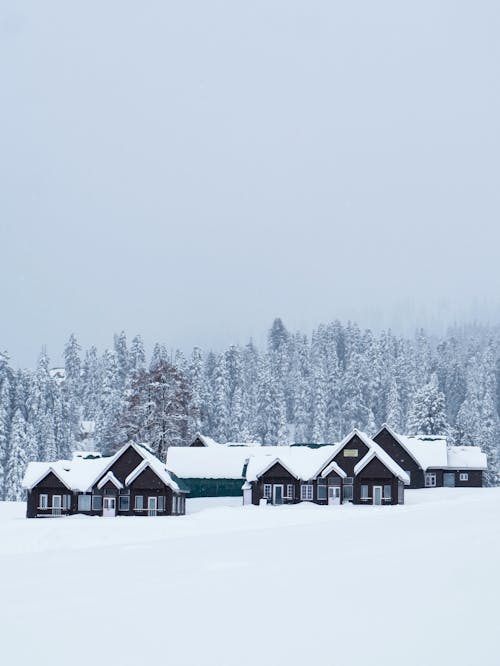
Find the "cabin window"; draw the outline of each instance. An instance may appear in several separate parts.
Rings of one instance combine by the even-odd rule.
[[[264,488],[263,493],[264,491],[263,497],[267,499],[271,499],[272,497],[272,485],[270,484],[264,484]]]
[[[400,481],[398,484],[398,502],[399,504],[403,504],[404,502],[404,486],[403,482]]]
[[[162,496],[159,496],[158,499],[157,506],[157,510],[160,512],[164,512],[165,500],[166,499]]]
[[[426,473],[425,476],[425,487],[435,487],[436,485],[436,474],[434,473]]]
[[[317,492],[317,499],[320,500],[326,500],[327,498],[327,493],[326,480],[324,479],[318,479]]]
[[[46,494],[40,494],[39,499],[39,508],[42,509],[48,509],[48,495]]]
[[[344,449],[344,457],[358,457],[358,449]]]
[[[293,484],[289,484],[286,486],[287,490],[287,495],[286,495],[288,499],[293,499],[294,497],[294,486]]]
[[[313,498],[313,486],[310,484],[302,484],[301,487],[301,500],[306,501],[311,501]]]
[[[122,511],[129,511],[130,509],[130,497],[127,495],[123,495],[125,496],[120,495],[119,498],[119,510]]]
[[[392,490],[391,485],[387,484],[389,485],[384,485],[383,490],[383,498],[387,500],[390,500],[392,496]]]
[[[181,511],[180,511],[183,515],[185,512],[185,496],[183,495],[181,496],[180,497],[181,507]]]
[[[95,511],[101,511],[102,509],[102,496],[98,495],[94,495],[93,497],[92,495],[92,510]]]
[[[347,477],[344,479],[343,492],[343,497],[344,501],[352,501],[353,499],[353,477]]]
[[[460,473],[460,481],[468,481],[469,479],[468,473]]]
[[[63,495],[62,500],[62,508],[66,510],[67,510],[71,509],[71,495]]]
[[[78,510],[81,511],[90,511],[91,509],[91,496],[89,495],[79,495],[78,498]]]
[[[361,485],[361,496],[360,496],[362,500],[365,500],[369,499],[369,486],[367,485]]]
[[[141,495],[137,495],[135,498],[135,510],[143,510],[144,506],[144,497]]]

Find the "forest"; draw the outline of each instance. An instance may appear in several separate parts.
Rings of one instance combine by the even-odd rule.
[[[115,335],[112,346],[101,353],[93,346],[83,351],[75,335],[71,335],[63,351],[64,367],[53,367],[43,347],[36,368],[14,370],[7,352],[0,352],[0,499],[23,500],[22,478],[27,462],[70,458],[73,451],[92,448],[109,455],[129,439],[144,442],[162,458],[168,446],[188,445],[198,431],[224,443],[258,441],[265,445],[337,442],[354,427],[373,435],[383,422],[404,434],[445,434],[454,445],[479,445],[488,455],[487,485],[500,484],[500,328],[478,323],[451,327],[443,336],[430,335],[420,329],[411,337],[398,336],[389,330],[376,333],[352,323],[334,322],[318,326],[310,335],[289,331],[281,319],[276,319],[267,333],[267,344],[260,348],[252,342],[215,351],[195,347],[188,355],[157,342],[148,358],[141,335],[128,341],[125,331]]]

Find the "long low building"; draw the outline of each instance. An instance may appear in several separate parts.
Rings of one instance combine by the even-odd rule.
[[[258,503],[262,499],[277,504],[308,500],[322,504],[346,502],[369,503],[396,503],[396,497],[404,495],[404,487],[417,488],[446,486],[477,487],[483,485],[483,473],[487,468],[486,455],[476,446],[449,446],[445,438],[430,436],[409,437],[396,434],[385,424],[373,438],[357,430],[352,431],[341,443],[320,445],[263,446],[253,443],[220,444],[208,437],[199,434],[190,447],[170,447],[167,456],[167,464],[188,486],[192,496],[236,496],[244,494],[246,502]],[[331,465],[330,476],[323,473]]]

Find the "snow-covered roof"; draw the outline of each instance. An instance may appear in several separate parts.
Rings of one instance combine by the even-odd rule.
[[[316,477],[331,456],[332,452],[335,447],[332,445],[326,445],[317,449],[306,447],[284,446],[274,447],[263,447],[257,452],[249,456],[249,460],[246,472],[246,477],[249,482],[256,481],[268,469],[277,462],[283,465],[296,478],[304,481],[308,481]],[[341,470],[341,476],[347,476]]]
[[[223,444],[218,442],[212,438],[208,436],[197,433],[194,441],[199,440],[206,448],[229,447],[260,447],[263,445],[259,442],[252,441],[250,442],[227,442]],[[195,448],[202,448],[200,447],[192,447]]]
[[[227,442],[222,446],[233,447],[261,447],[263,446],[261,442]]]
[[[324,469],[321,473],[322,478],[324,478],[329,475],[332,471],[336,472],[341,478],[345,478],[347,476],[346,474],[339,466],[335,461],[331,461]]]
[[[75,457],[71,460],[61,460],[53,462],[32,462],[28,464],[22,483],[24,488],[30,489],[37,485],[48,474],[52,471],[68,489],[81,492],[88,492],[105,474],[108,480],[113,480],[106,474],[115,462],[129,446],[132,446],[143,459],[138,468],[146,461],[162,481],[176,492],[185,492],[184,488],[157,457],[144,445],[128,443],[121,447],[112,457],[87,458]],[[119,487],[124,487],[112,474]]]
[[[479,447],[473,446],[451,446],[447,448],[448,460],[448,468],[453,469],[470,469],[487,470],[487,456],[483,453]]]
[[[355,475],[359,474],[366,466],[371,461],[376,458],[390,471],[397,477],[406,484],[410,484],[410,478],[406,471],[405,471],[394,461],[392,457],[383,450],[379,445],[372,441],[372,445],[364,457],[355,465],[354,470]]]
[[[222,445],[203,447],[169,447],[167,454],[167,462],[168,468],[181,478],[220,478],[232,479],[243,478],[243,468],[250,453],[245,447],[226,447]]]
[[[223,446],[217,442],[212,438],[208,436],[199,433],[196,435],[196,439],[199,439],[203,444],[203,445],[208,448],[217,447]]]
[[[424,471],[429,468],[442,468],[447,467],[448,463],[447,452],[447,443],[446,439],[442,437],[421,435],[417,436],[407,436],[399,435],[399,439],[404,448],[410,453]]]
[[[98,489],[102,489],[106,483],[110,482],[118,489],[123,489],[123,485],[110,470],[100,480],[97,485]]]
[[[99,452],[93,451],[83,451],[77,450],[79,451],[73,451],[72,454],[73,459],[78,458],[101,458],[102,456],[103,455]]]
[[[486,456],[479,447],[471,446],[449,446],[446,437],[439,435],[425,435],[405,436],[397,433],[384,423],[381,429],[386,429],[414,459],[424,471],[432,468],[443,469],[487,469],[487,460]]]
[[[424,471],[429,468],[442,468],[447,467],[447,442],[445,438],[441,436],[420,435],[412,436],[407,436],[396,433],[389,425],[383,424],[378,434],[384,429],[388,431],[392,436],[399,443]]]

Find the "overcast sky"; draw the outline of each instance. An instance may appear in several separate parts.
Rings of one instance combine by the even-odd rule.
[[[120,329],[187,349],[195,344],[217,348],[253,337],[259,340],[276,315],[293,328],[306,328],[334,318],[355,318],[362,324],[411,328],[417,323],[447,323],[457,316],[497,312],[500,299],[500,2],[420,0],[416,2],[305,0],[200,1],[90,2],[0,0],[0,348],[8,349],[15,364],[33,365],[43,343],[55,361],[71,331],[86,346],[95,343],[102,349]]]

